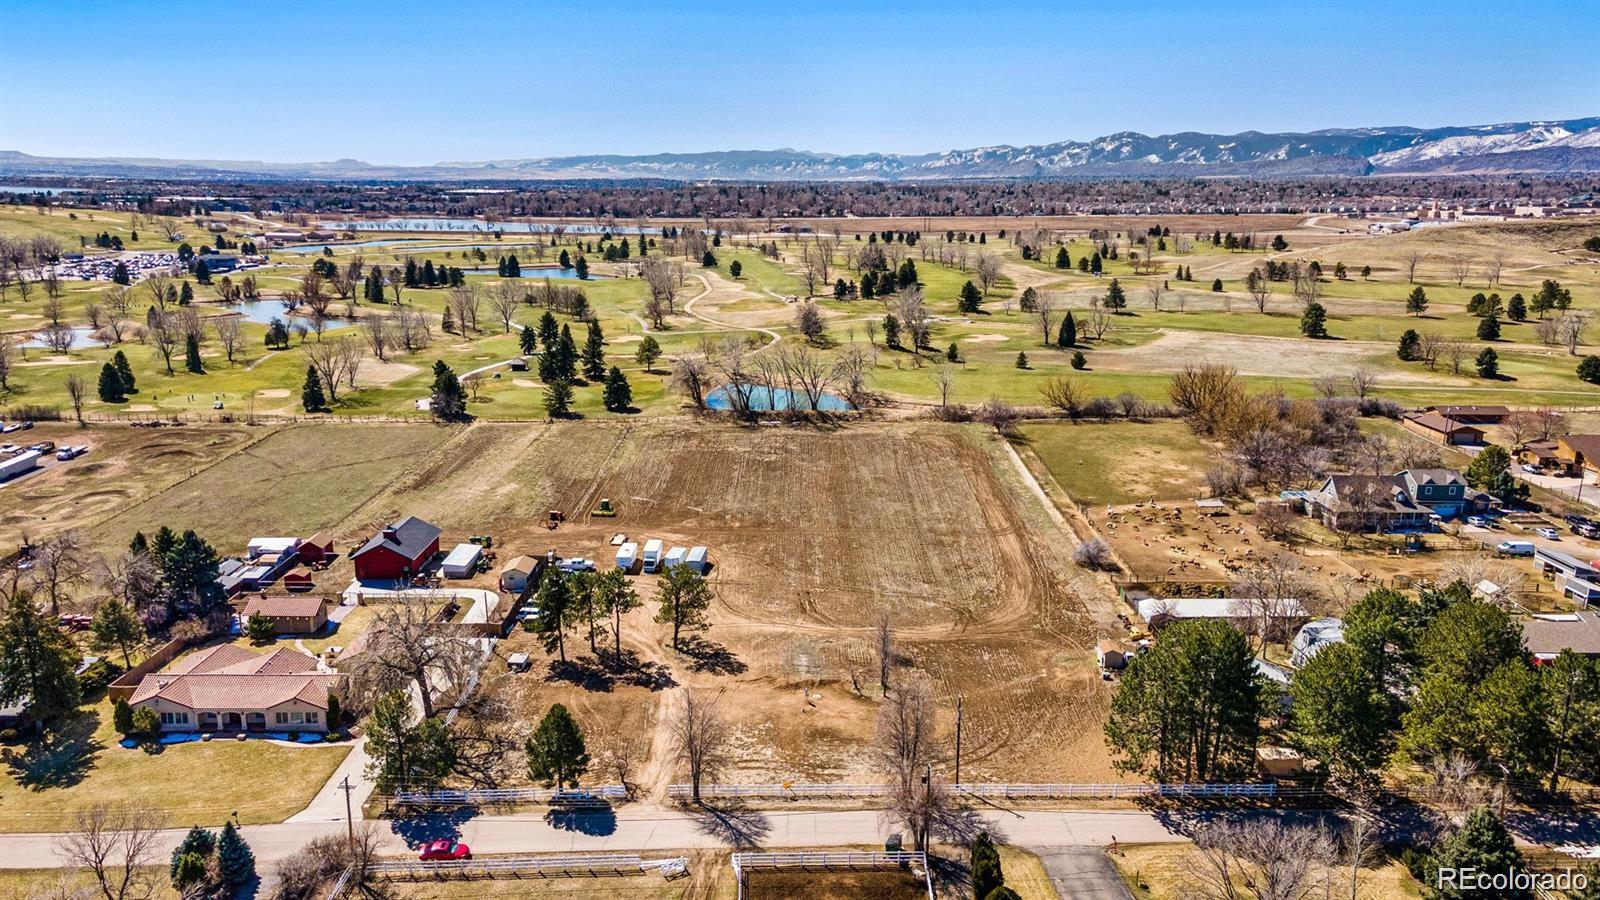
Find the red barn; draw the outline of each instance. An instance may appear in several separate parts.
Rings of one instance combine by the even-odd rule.
[[[319,532],[300,544],[298,554],[300,563],[316,566],[326,562],[331,562],[335,555],[334,550],[334,542],[327,532]]]
[[[441,531],[430,523],[413,516],[387,526],[353,553],[357,579],[364,581],[390,581],[411,578],[420,573],[439,551]]]

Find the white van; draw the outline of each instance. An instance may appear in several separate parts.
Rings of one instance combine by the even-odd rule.
[[[1508,540],[1499,543],[1495,548],[1498,553],[1511,556],[1532,556],[1536,547],[1531,541],[1521,540]]]

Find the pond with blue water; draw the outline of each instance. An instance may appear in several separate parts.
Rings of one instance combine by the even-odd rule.
[[[72,333],[72,342],[70,349],[74,350],[105,346],[105,343],[94,336],[94,329],[88,326],[73,326],[69,329]],[[35,334],[33,339],[24,342],[20,345],[25,348],[49,348],[50,344],[45,339],[44,332]]]
[[[564,269],[557,267],[520,267],[520,277],[526,279],[543,279],[541,278],[580,280],[600,280],[610,277],[590,272],[586,279],[580,279],[575,268]],[[465,270],[467,274],[483,275],[498,274],[498,269],[491,267],[478,267]]]
[[[809,397],[805,393],[793,392],[784,388],[773,388],[761,386],[747,386],[744,390],[748,392],[750,408],[754,411],[763,412],[786,410],[807,410],[811,408]],[[728,411],[734,409],[734,400],[729,387],[725,386],[712,391],[706,398],[706,404],[711,409]],[[820,395],[816,408],[821,411],[849,411],[852,407],[844,398],[825,392]]]

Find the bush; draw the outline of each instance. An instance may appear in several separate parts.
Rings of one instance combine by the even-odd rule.
[[[133,733],[148,735],[156,735],[160,729],[160,717],[154,710],[148,707],[139,707],[133,711],[132,717]]]
[[[123,669],[118,664],[104,659],[89,666],[78,678],[82,693],[86,695],[95,693],[103,689],[123,673]]]
[[[937,419],[948,422],[972,422],[973,416],[971,409],[961,404],[950,404],[933,408],[932,415]]]
[[[1098,396],[1087,401],[1082,408],[1080,415],[1087,418],[1106,419],[1113,418],[1119,414],[1120,406],[1110,398]]]
[[[1589,355],[1585,357],[1577,367],[1577,374],[1580,380],[1593,384],[1600,384],[1600,356]]]
[[[35,404],[26,404],[6,408],[0,411],[0,419],[7,421],[61,421],[63,417],[62,410],[58,407],[51,407]]]
[[[1082,370],[1086,368],[1087,360],[1081,351],[1075,351],[1072,356],[1070,362],[1071,367],[1075,370]]]
[[[284,900],[306,900],[318,896],[318,887],[352,864],[351,850],[343,836],[326,836],[310,841],[300,852],[284,858],[275,867],[274,872],[278,885],[278,897]]]
[[[136,729],[133,711],[125,699],[117,699],[113,706],[113,720],[114,728],[118,733],[126,735],[133,733]]]
[[[1074,552],[1074,562],[1081,567],[1099,571],[1118,571],[1119,569],[1113,557],[1111,549],[1103,539],[1094,538],[1078,546]]]

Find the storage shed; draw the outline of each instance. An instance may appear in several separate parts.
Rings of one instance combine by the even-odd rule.
[[[684,564],[697,573],[703,575],[708,571],[709,567],[707,547],[703,546],[695,546],[690,549],[684,559]]]
[[[446,578],[464,579],[472,577],[476,572],[484,550],[480,545],[468,543],[460,543],[453,548],[443,561],[441,568],[442,573]]]

